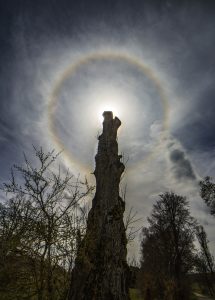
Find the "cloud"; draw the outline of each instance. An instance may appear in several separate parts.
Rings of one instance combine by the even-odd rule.
[[[172,167],[175,177],[180,180],[183,179],[188,179],[195,180],[196,178],[191,164],[189,160],[185,157],[185,153],[181,150],[179,149],[175,149],[170,152],[170,159],[173,165]]]

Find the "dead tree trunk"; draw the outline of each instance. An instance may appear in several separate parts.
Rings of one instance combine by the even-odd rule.
[[[126,256],[127,252],[126,247],[127,243],[125,229],[123,221],[123,216],[125,204],[119,195],[119,185],[121,176],[124,170],[124,166],[120,159],[121,158],[118,154],[117,131],[121,124],[118,118],[113,118],[112,112],[104,112],[103,132],[99,138],[98,152],[95,158],[96,162],[95,174],[96,180],[96,192],[88,218],[86,235],[82,241],[78,251],[76,262],[72,274],[72,279],[69,300],[129,300],[128,281],[128,268],[126,260]]]

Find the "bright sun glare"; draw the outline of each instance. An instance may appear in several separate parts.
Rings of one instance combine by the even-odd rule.
[[[101,106],[98,111],[98,115],[99,121],[101,124],[103,121],[103,112],[106,111],[112,111],[113,113],[114,118],[116,116],[120,118],[120,112],[119,108],[117,108],[116,104],[112,103],[104,103],[102,104],[101,105]]]
[[[92,100],[94,104],[96,115],[97,113],[98,120],[100,123],[103,122],[103,116],[102,116],[104,111],[112,111],[114,117],[116,116],[120,118],[122,118],[123,114],[123,110],[125,105],[125,95],[122,94],[119,90],[109,88],[111,89],[104,89],[101,91],[97,93],[92,95]]]

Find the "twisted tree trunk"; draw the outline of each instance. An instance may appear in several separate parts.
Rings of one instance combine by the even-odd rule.
[[[78,251],[76,262],[72,274],[72,279],[69,300],[129,300],[128,281],[128,268],[126,260],[126,256],[127,252],[126,247],[127,243],[123,218],[125,204],[119,196],[119,185],[121,176],[124,170],[124,165],[120,161],[121,156],[118,155],[117,131],[121,124],[118,118],[113,118],[112,112],[104,112],[103,132],[99,138],[98,152],[95,158],[96,162],[95,174],[96,180],[96,192],[88,218],[86,235],[82,241]]]

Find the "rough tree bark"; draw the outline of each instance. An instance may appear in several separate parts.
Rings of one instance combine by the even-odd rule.
[[[95,158],[96,162],[95,174],[96,180],[96,191],[88,217],[87,228],[86,235],[82,241],[79,248],[75,265],[72,274],[71,288],[69,294],[69,300],[129,300],[128,279],[129,272],[126,260],[126,256],[127,252],[126,247],[127,243],[125,229],[123,221],[123,215],[125,208],[125,204],[119,195],[119,185],[121,176],[124,170],[124,164],[120,161],[121,157],[118,153],[117,131],[122,122],[115,116],[114,120],[112,112],[104,112],[103,132],[99,137],[98,151]]]

